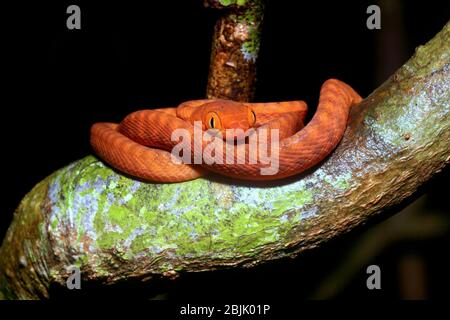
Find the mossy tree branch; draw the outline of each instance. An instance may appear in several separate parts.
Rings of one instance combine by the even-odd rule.
[[[387,81],[352,111],[348,128],[340,145],[328,159],[304,175],[285,181],[268,185],[238,185],[231,181],[211,178],[176,184],[154,184],[135,181],[116,173],[91,155],[60,170],[38,184],[21,202],[0,249],[0,295],[4,298],[33,298],[48,297],[50,284],[64,284],[68,275],[66,268],[71,265],[80,266],[84,282],[95,281],[101,284],[115,284],[122,280],[141,280],[151,287],[158,280],[168,281],[185,273],[237,267],[247,268],[270,260],[296,256],[379,216],[412,196],[419,187],[450,163],[450,23],[427,44],[418,48],[415,55]]]
[[[263,0],[204,0],[205,6],[217,9],[221,9],[225,12],[219,19],[216,24],[213,39],[209,78],[208,77],[207,96],[210,99],[228,99],[238,101],[251,101],[253,98],[256,79],[256,66],[260,45],[260,40],[263,17]]]

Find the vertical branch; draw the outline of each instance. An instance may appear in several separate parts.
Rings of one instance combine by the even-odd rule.
[[[205,6],[225,10],[224,15],[217,20],[213,39],[210,69],[207,90],[207,98],[212,99],[219,98],[240,101],[249,101],[253,99],[256,79],[256,64],[259,52],[261,28],[263,19],[263,5],[262,0],[204,0]]]

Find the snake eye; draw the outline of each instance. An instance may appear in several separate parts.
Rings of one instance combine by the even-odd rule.
[[[221,129],[221,122],[218,116],[215,112],[210,112],[207,114],[206,121],[207,119],[206,125],[208,129]]]
[[[250,126],[253,126],[256,122],[256,115],[254,111],[250,109],[249,108],[248,119]]]

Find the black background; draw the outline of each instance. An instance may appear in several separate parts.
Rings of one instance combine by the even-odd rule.
[[[21,198],[38,182],[54,171],[90,153],[89,127],[97,121],[119,122],[127,113],[144,108],[175,106],[184,100],[204,98],[208,72],[211,42],[214,24],[221,12],[204,8],[201,0],[184,1],[100,2],[87,1],[23,2],[2,9],[4,23],[2,51],[7,54],[3,61],[2,126],[4,187],[0,220],[0,239],[3,235]],[[335,77],[352,85],[362,96],[366,96],[413,54],[416,47],[427,42],[444,26],[450,16],[449,1],[400,1],[402,8],[401,24],[402,48],[385,57],[379,49],[381,31],[366,29],[366,8],[375,1],[269,1],[266,11],[255,101],[306,100],[313,113],[321,83],[328,78]],[[323,276],[327,269],[321,264],[331,265],[358,236],[345,237],[322,250],[291,261],[271,264],[249,272],[226,272],[215,275],[194,275],[184,280],[169,293],[171,297],[246,296],[269,297],[285,296],[292,287],[296,288],[298,297],[305,297],[315,278]],[[442,176],[425,189],[440,209],[448,211],[443,202],[447,187]],[[66,7],[77,3],[81,8],[81,30],[67,30],[66,25]],[[341,294],[346,297],[366,296],[364,275]],[[446,247],[424,242],[417,245],[430,254],[429,261],[443,256]],[[371,294],[376,297],[397,297],[396,288],[388,287],[382,294]],[[434,297],[446,296],[439,286],[432,292]],[[394,251],[383,258],[381,263],[389,264]],[[386,26],[385,32],[399,32]]]

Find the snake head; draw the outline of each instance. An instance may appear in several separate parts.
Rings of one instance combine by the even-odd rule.
[[[256,120],[256,114],[250,107],[238,102],[227,100],[218,100],[208,103],[203,106],[201,111],[202,115],[203,130],[216,130],[221,133],[224,140],[228,137],[240,140],[245,139],[247,130],[254,127]]]

